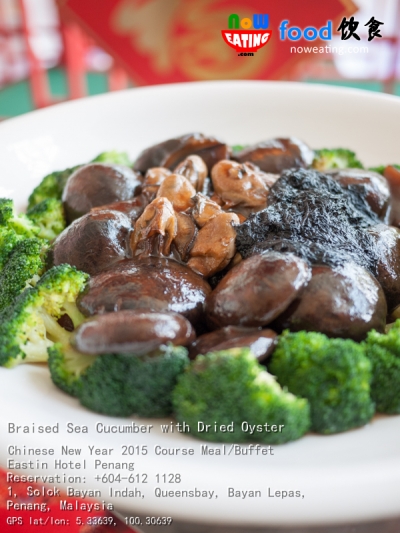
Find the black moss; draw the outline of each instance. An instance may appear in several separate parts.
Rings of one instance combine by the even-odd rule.
[[[364,229],[379,223],[379,219],[372,211],[361,195],[355,190],[346,190],[330,176],[312,170],[300,169],[293,169],[284,172],[271,189],[267,208],[251,216],[241,225],[236,228],[237,232],[236,245],[239,252],[245,258],[265,250],[271,250],[283,252],[292,252],[306,260],[311,264],[325,264],[336,266],[350,260],[366,268],[373,273],[377,259],[375,241]]]

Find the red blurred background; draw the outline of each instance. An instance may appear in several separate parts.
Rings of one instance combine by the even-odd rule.
[[[259,0],[110,0],[103,2],[91,0],[0,0],[0,117],[8,117],[68,99],[139,85],[213,79],[277,79],[332,83],[400,94],[400,88],[396,82],[400,72],[399,49],[399,27],[400,17],[399,0],[309,0],[302,2],[291,0],[283,2]],[[251,17],[253,13],[268,13],[273,34],[270,43],[251,57],[241,57],[223,41],[220,30],[228,28],[228,15],[236,12],[240,18]],[[291,48],[309,44],[318,45],[327,43],[280,40],[278,29],[281,20],[288,19],[291,25],[320,27],[331,19],[335,31],[343,17],[349,19],[352,14],[359,25],[357,32],[362,39],[341,40],[339,32],[334,31],[330,45],[334,51],[321,53],[294,52]],[[382,37],[368,42],[367,23],[371,17],[384,23],[380,27]]]

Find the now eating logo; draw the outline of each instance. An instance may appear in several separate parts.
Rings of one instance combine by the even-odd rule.
[[[267,29],[269,24],[269,14],[253,14],[252,19],[245,17],[240,20],[239,16],[236,14],[231,14],[228,18],[228,30],[221,30],[224,41],[238,52],[254,52],[267,44],[273,31]]]

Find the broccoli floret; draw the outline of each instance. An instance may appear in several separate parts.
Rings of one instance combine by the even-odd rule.
[[[35,206],[45,200],[52,198],[57,200],[61,200],[64,188],[68,179],[81,165],[76,165],[76,166],[60,171],[56,171],[44,177],[40,183],[32,192],[28,200],[28,210],[31,210]],[[131,166],[131,162],[128,156],[125,152],[110,151],[99,154],[92,162],[98,162]]]
[[[33,222],[24,215],[17,215],[15,212],[13,201],[5,198],[0,198],[0,271],[1,271],[9,258],[11,254],[17,245],[26,239],[34,238],[38,236],[40,230]]]
[[[3,225],[7,225],[8,221],[14,216],[14,207],[13,200],[6,198],[0,198],[0,225],[5,226]]]
[[[163,346],[151,354],[146,356],[140,356],[121,354],[110,354],[98,356],[93,364],[84,372],[78,394],[81,404],[94,411],[113,416],[128,416],[134,414],[145,417],[162,417],[172,413],[172,391],[176,383],[178,375],[182,372],[188,363],[187,350],[182,347],[175,347],[171,346]]]
[[[26,238],[38,237],[40,230],[25,214],[21,214],[9,221],[9,226],[19,235]]]
[[[372,364],[371,398],[376,402],[376,409],[378,412],[391,414],[400,413],[400,320],[397,320],[391,329],[385,334],[378,333],[374,330],[370,331],[364,344],[366,350],[366,354]]]
[[[129,392],[131,409],[134,414],[145,417],[161,417],[166,416],[172,413],[172,391],[176,384],[177,378],[184,370],[189,362],[186,349],[182,347],[175,347],[171,345],[162,346],[152,354],[140,357],[130,357],[129,366],[129,372],[126,385]]]
[[[45,200],[51,198],[61,200],[62,194],[66,183],[69,177],[75,170],[82,165],[78,165],[61,171],[56,171],[44,177],[41,182],[33,191],[29,197],[28,202],[28,210],[32,209],[36,205]]]
[[[93,363],[96,356],[84,354],[76,351],[68,344],[56,343],[48,348],[48,361],[51,378],[55,385],[65,392],[73,396],[78,396],[78,392],[81,385],[81,377],[84,371]]]
[[[309,428],[310,422],[309,408],[307,400],[298,398],[282,389],[275,380],[256,360],[248,348],[240,348],[200,355],[191,363],[189,367],[178,379],[178,383],[173,393],[173,405],[178,421],[188,424],[193,435],[207,440],[218,441],[257,441],[269,444],[283,443],[300,438]],[[271,425],[284,426],[280,432],[263,431],[250,434],[242,429],[243,421],[255,425],[267,423]],[[215,422],[218,428],[222,425],[227,426],[233,424],[233,432],[221,432],[215,429]],[[208,432],[198,431],[198,421],[211,426]]]
[[[14,231],[19,235],[26,238],[29,238],[37,236],[39,232],[39,228],[24,214],[17,215],[15,212],[13,201],[5,198],[0,198],[0,226]]]
[[[384,171],[386,167],[386,165],[383,165],[375,167],[370,167],[368,170],[376,172],[382,175],[383,175]]]
[[[53,382],[64,391],[79,398],[81,404],[93,411],[113,416],[128,416],[134,414],[146,417],[161,417],[172,413],[171,395],[178,376],[184,369],[188,363],[187,351],[184,347],[163,346],[148,355],[137,356],[133,354],[108,354],[95,356],[82,354],[67,345],[56,344],[49,349],[49,365]]]
[[[93,364],[85,371],[81,377],[79,387],[77,387],[78,395],[80,401],[82,405],[93,411],[111,416],[120,416],[124,417],[132,415],[134,411],[129,400],[129,395],[131,392],[126,385],[127,381],[127,377],[130,371],[130,359],[135,356],[130,357],[126,355],[108,354],[97,356]]]
[[[280,384],[296,395],[308,399],[311,409],[311,429],[319,433],[329,434],[343,431],[366,424],[374,414],[374,404],[370,397],[371,365],[362,346],[354,341],[342,339],[331,339],[320,333],[302,331],[295,333],[285,331],[280,338],[269,366],[270,372],[276,376]]]
[[[32,238],[34,239],[25,239],[17,243],[4,266],[0,274],[0,311],[11,305],[14,299],[26,288],[35,285],[44,269],[44,254],[47,248],[41,240]]]
[[[315,157],[311,166],[321,172],[331,169],[360,168],[364,168],[362,164],[357,158],[355,153],[347,149],[341,148],[337,148],[333,149],[325,149],[315,150]]]
[[[17,234],[14,230],[9,228],[6,226],[0,226],[0,271],[2,270],[10,255],[17,244],[26,239],[22,236]]]
[[[61,265],[52,268],[42,276],[34,288],[27,288],[15,299],[12,305],[3,310],[0,314],[0,366],[12,367],[23,362],[42,362],[47,361],[47,348],[55,342],[68,344],[70,333],[60,326],[58,320],[63,314],[68,314],[76,327],[84,318],[76,307],[76,299],[88,279],[88,275],[68,265]]]
[[[54,198],[49,198],[39,203],[29,210],[27,212],[27,217],[39,228],[38,237],[47,240],[52,240],[66,228],[66,221],[63,206],[61,201]]]
[[[24,362],[45,362],[47,359],[47,347],[53,343],[48,338],[46,334],[46,328],[44,319],[41,314],[43,300],[33,288],[25,290],[22,294],[17,297],[12,306],[5,309],[0,315],[0,365],[10,368]],[[62,329],[55,320],[55,325]]]
[[[8,226],[12,229],[19,235],[25,238],[39,237],[40,230],[39,227],[34,224],[25,214],[21,214],[14,217],[8,221]]]
[[[59,318],[64,314],[68,315],[72,321],[75,328],[83,322],[84,318],[76,306],[76,300],[78,296],[83,290],[89,278],[89,275],[67,264],[64,264],[54,267],[47,271],[38,282],[36,288],[40,294],[43,294],[44,298],[43,308],[50,315]]]
[[[109,151],[103,152],[93,159],[92,162],[106,163],[110,164],[114,164],[126,166],[132,166],[132,162],[126,152],[120,152],[113,150],[115,151]]]
[[[246,146],[249,146],[247,145],[235,145],[231,146],[231,149],[233,153],[239,152],[240,151],[246,148]]]

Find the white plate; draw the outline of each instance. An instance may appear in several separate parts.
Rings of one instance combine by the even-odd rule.
[[[238,524],[322,524],[369,520],[400,515],[400,416],[380,417],[364,428],[329,437],[309,435],[296,442],[275,447],[275,456],[241,456],[209,457],[198,455],[201,442],[179,434],[165,435],[158,430],[147,435],[108,435],[95,433],[96,422],[126,424],[129,420],[113,419],[88,412],[52,385],[46,368],[28,366],[10,370],[0,369],[2,409],[0,415],[2,440],[0,463],[6,465],[7,445],[53,447],[59,456],[61,444],[86,450],[88,445],[118,449],[125,444],[147,444],[151,453],[156,445],[167,447],[195,447],[196,453],[191,457],[156,456],[152,453],[134,459],[136,472],[148,472],[150,482],[145,488],[146,498],[108,498],[105,484],[92,480],[97,473],[89,460],[85,472],[75,470],[69,474],[84,475],[87,484],[66,483],[77,487],[101,490],[104,498],[131,514],[138,512],[161,516],[166,514],[178,519]],[[211,82],[152,87],[111,94],[59,105],[5,122],[0,127],[0,195],[12,196],[21,208],[35,183],[47,172],[89,160],[103,150],[112,149],[128,150],[132,158],[142,149],[156,142],[191,131],[199,131],[218,136],[230,143],[249,143],[277,136],[297,136],[314,147],[341,146],[353,149],[367,166],[400,161],[400,99],[361,91],[288,83],[244,82]],[[163,486],[170,490],[197,488],[216,491],[218,498],[210,500],[177,498],[161,499],[152,495],[156,473],[181,472],[182,484]],[[23,425],[32,423],[49,425],[60,424],[60,434],[8,434],[7,422]],[[240,490],[261,490],[262,498],[235,499],[226,497],[228,486]],[[269,486],[271,490],[300,490],[305,499],[283,499],[267,497]],[[89,434],[66,434],[66,422],[89,426]],[[47,473],[58,473],[49,457],[37,457],[49,463]],[[114,455],[101,459],[111,462],[128,458]],[[78,461],[83,457],[63,456],[64,461]],[[24,462],[32,457],[13,457]]]

